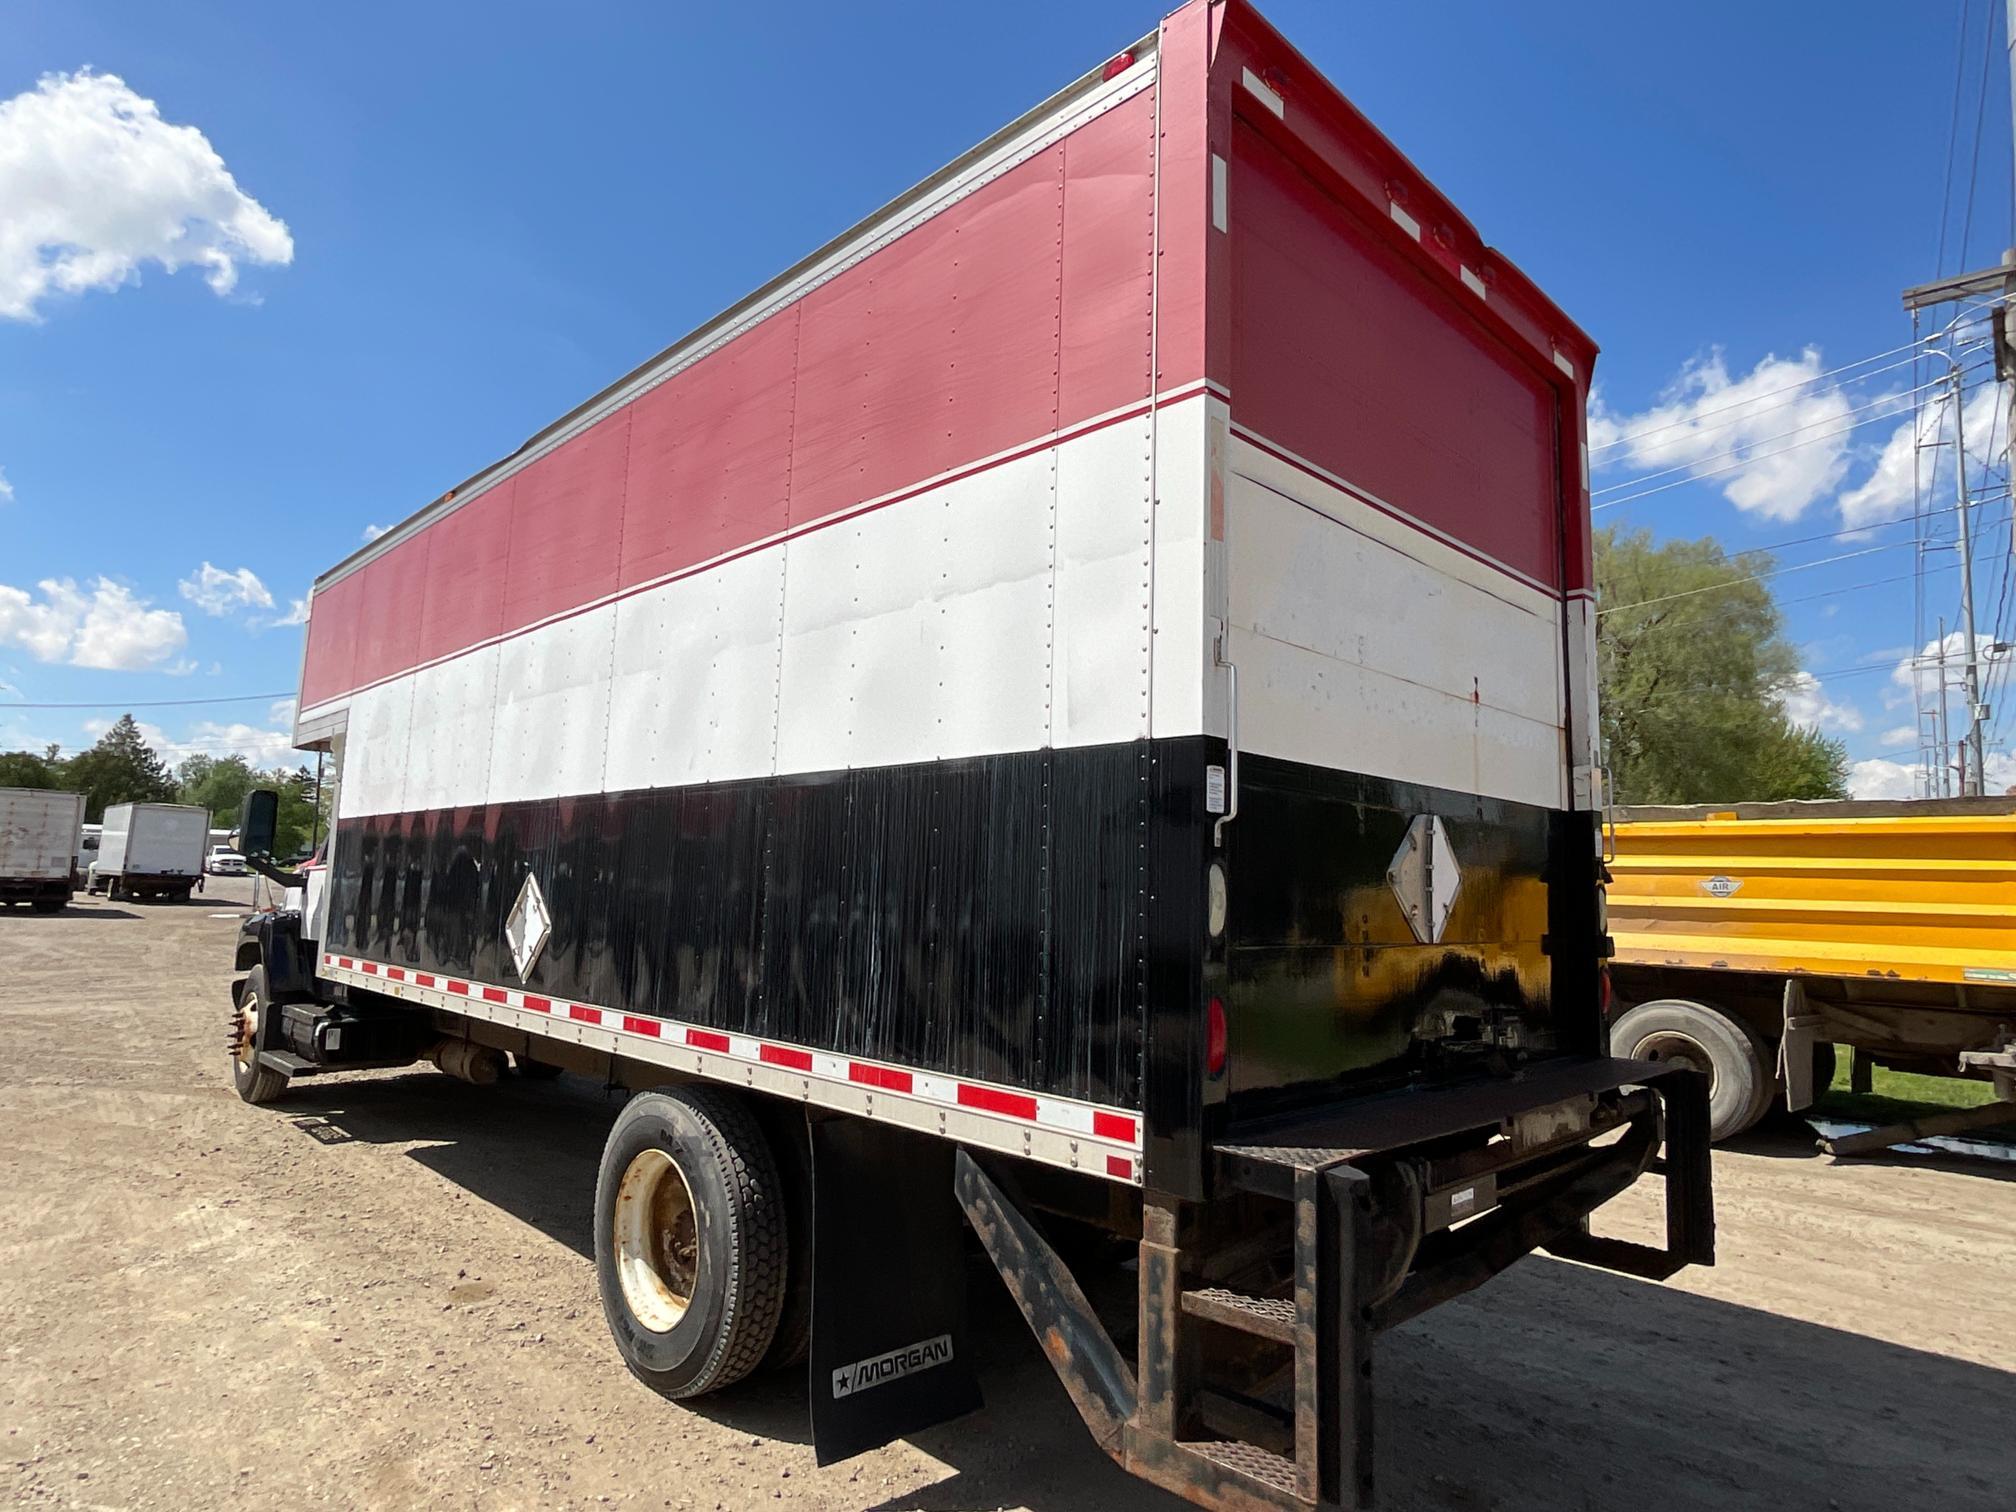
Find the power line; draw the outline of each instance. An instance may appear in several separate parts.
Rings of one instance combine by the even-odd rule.
[[[1829,385],[1799,392],[1774,404],[1752,406],[1748,400],[1721,409],[1742,409],[1744,413],[1711,425],[1701,425],[1691,434],[1704,435],[1727,429],[1762,415],[1784,409],[1808,400],[1843,394],[1852,386],[1894,369],[1915,366],[1923,354],[1914,355],[1863,375],[1846,384]],[[1634,443],[1661,431],[1696,425],[1702,415],[1723,412],[1716,410],[1689,416],[1592,448],[1592,455],[1629,442]],[[1910,398],[1924,390],[1950,380],[1942,377],[1894,394],[1882,396],[1861,407],[1865,409]],[[1603,467],[1613,465],[1612,460],[1595,460],[1592,465]],[[1785,434],[1791,434],[1806,427],[1800,426]],[[1859,408],[1846,413],[1860,413]],[[1816,420],[1808,424],[1826,423]],[[1745,442],[1736,445],[1758,444]]]
[[[1994,51],[1994,7],[1992,3],[1984,5],[1984,30],[1982,42],[1982,69],[1977,91],[1977,113],[1971,155],[1968,194],[1959,250],[1960,266],[1966,266],[1981,152],[1982,132],[1987,94],[1987,83],[1989,63]]]
[[[1605,450],[1677,427],[1695,423],[1704,417],[1753,406],[1760,400],[1791,392],[1796,396],[1785,403],[1797,402],[1797,391],[1810,389],[1824,379],[1908,351],[1912,351],[1912,356],[1839,384],[1827,385],[1831,390],[1862,382],[1881,373],[1915,364],[1923,355],[1921,348],[1937,337],[1925,337],[1869,357],[1804,377],[1797,381],[1762,393],[1697,412],[1687,417],[1626,434],[1592,448],[1592,452]]]
[[[139,701],[117,700],[98,702],[0,702],[0,713],[15,709],[126,709],[178,707],[264,701],[269,702],[295,696],[290,692],[238,695],[202,698]]]
[[[1792,604],[1815,601],[1865,589],[1898,582],[1911,581],[1920,576],[1917,571],[1843,586],[1793,598],[1774,600],[1781,607]],[[1924,572],[1924,577],[1950,571],[1957,571],[1957,563],[1932,568]]]
[[[1937,256],[1935,260],[1935,274],[1941,276],[1945,273],[1946,236],[1950,218],[1952,178],[1957,146],[1957,130],[1964,83],[1964,67],[1969,18],[1972,0],[1963,0],[1960,22],[1956,32],[1956,52],[1947,149],[1941,199],[1940,233]]]
[[[1772,436],[1736,442],[1704,455],[1657,471],[1645,474],[1593,491],[1592,498],[1695,467],[1722,456],[1734,456],[1745,449],[1785,439],[1820,425],[1832,424],[1886,405],[1896,405],[1913,398],[1917,394],[1947,381],[1942,378],[1916,388],[1881,397],[1866,404],[1804,423]],[[1905,412],[1893,409],[1892,416]]]
[[[1620,497],[1592,504],[1592,512],[1611,508],[1694,482],[1728,474],[1856,430],[1872,422],[1866,418],[1836,429],[1815,435],[1768,452],[1742,457],[1720,467],[1699,471],[1692,471],[1699,463],[1683,464],[1689,475]],[[1629,487],[1632,483],[1663,475],[1655,473],[1611,487]],[[1734,455],[1734,450],[1718,455]],[[1895,416],[1877,416],[1879,420]],[[1975,371],[1988,366],[1982,363]],[[1683,470],[1675,467],[1667,472]]]
[[[1957,506],[1948,506],[1938,510],[1849,526],[1836,530],[1750,546],[1735,547],[1727,550],[1727,556],[1732,562],[1742,557],[1820,541],[1867,534],[1895,526],[1911,524],[1940,515],[1957,513]]]
[[[1599,608],[1599,616],[1640,608],[1769,579],[1799,571],[1888,551],[1916,547],[1918,542],[1912,541],[1887,543],[1786,566],[1634,602]]]

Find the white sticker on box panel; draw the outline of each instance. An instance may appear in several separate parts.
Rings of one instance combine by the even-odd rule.
[[[1206,809],[1209,814],[1222,814],[1226,807],[1226,774],[1224,766],[1209,765],[1206,771]]]

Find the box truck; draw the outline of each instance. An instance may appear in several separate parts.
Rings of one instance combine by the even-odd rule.
[[[154,900],[161,897],[186,902],[200,881],[208,836],[209,812],[202,807],[159,803],[116,804],[105,810],[97,858],[90,870],[89,892],[104,892],[112,899]]]
[[[74,891],[73,856],[79,844],[85,800],[82,794],[55,790],[0,788],[0,902],[10,905],[26,903],[39,912],[56,912],[69,904]]]
[[[299,888],[299,907],[247,922],[231,1008],[233,1077],[248,1102],[278,1097],[292,1078],[427,1059],[466,1079],[573,1069],[634,1093],[610,1134],[593,1194],[597,1278],[618,1354],[639,1378],[673,1399],[725,1388],[761,1366],[808,1363],[813,1439],[827,1461],[966,1411],[978,1400],[962,1304],[968,1232],[1006,1282],[1099,1444],[1126,1468],[1209,1507],[1364,1505],[1371,1497],[1374,1338],[1538,1248],[1654,1277],[1713,1253],[1702,1076],[1606,1054],[1585,410],[1594,344],[1248,5],[1192,0],[1159,28],[321,576],[313,591],[295,737],[341,768],[328,863],[285,873],[271,863],[273,794],[255,794],[240,826],[247,858]],[[1587,1216],[1649,1169],[1663,1140],[1667,1230],[1653,1245],[1592,1234]],[[1138,1303],[1117,1328],[1086,1300],[1087,1235],[1117,1236],[1136,1265]]]

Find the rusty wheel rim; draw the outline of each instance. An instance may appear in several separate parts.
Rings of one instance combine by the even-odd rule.
[[[240,1068],[249,1068],[252,1062],[256,1037],[256,1007],[248,993],[246,1001],[239,1006],[234,1015],[234,1034],[231,1047],[234,1065]]]
[[[666,1151],[654,1148],[639,1152],[630,1162],[619,1186],[611,1226],[618,1281],[631,1314],[643,1328],[655,1333],[667,1333],[685,1317],[697,1287],[700,1265],[696,1212],[690,1188],[677,1164]]]

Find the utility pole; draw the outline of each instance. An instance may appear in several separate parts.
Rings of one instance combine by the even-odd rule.
[[[1984,793],[1983,726],[1985,711],[1980,700],[1979,651],[1975,618],[1969,497],[1963,423],[1964,394],[1962,372],[1956,365],[1952,373],[1953,395],[1955,477],[1957,496],[1958,539],[1961,573],[1961,611],[1964,648],[1962,671],[1968,718],[1961,763],[1961,796],[1980,796]]]
[[[1947,709],[1947,696],[1949,681],[1947,676],[1946,621],[1942,615],[1938,621],[1938,690],[1937,717],[1938,765],[1938,797],[1950,796],[1953,750],[1949,740]]]
[[[1967,720],[1959,760],[1962,795],[1981,795],[1985,790],[1985,726],[1992,712],[1980,702],[1980,647],[1975,624],[1972,525],[1962,418],[1965,395],[1960,361],[1948,350],[1924,348],[1924,355],[1944,358],[1951,369],[1958,540],[1962,578],[1961,630],[1965,643],[1962,661]],[[2005,251],[1997,266],[1940,278],[1904,291],[1903,302],[1907,312],[1959,302],[1963,311],[1945,329],[1950,334],[1964,320],[1966,306],[1992,302],[1992,342],[1996,380],[2011,387],[2007,431],[2012,475],[2016,477],[2016,321],[2012,321],[2011,307],[2016,304],[2016,248]],[[2012,175],[2016,175],[2016,0],[2005,0],[2005,54],[2011,89]],[[1940,647],[1942,666],[1940,698],[1942,718],[1946,695],[1943,673],[1945,650],[1943,629]]]

